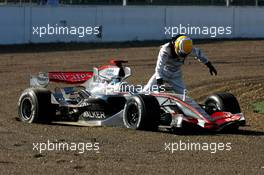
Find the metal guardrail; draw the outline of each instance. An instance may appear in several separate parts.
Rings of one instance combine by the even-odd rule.
[[[217,6],[263,6],[264,4],[264,0],[52,0],[53,3],[54,2],[58,2],[54,4],[77,5],[179,5],[177,6],[184,5],[197,5],[206,6],[204,5]],[[21,5],[25,4],[44,5],[49,4],[50,0],[0,0],[0,4],[2,5],[11,4],[21,4]]]

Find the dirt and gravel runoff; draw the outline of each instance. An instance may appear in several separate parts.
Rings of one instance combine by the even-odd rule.
[[[121,58],[129,61],[133,74],[129,81],[133,83],[145,84],[153,73],[159,48],[158,46],[124,48],[88,49],[63,51],[23,52],[10,53],[6,52],[0,54],[0,75],[1,80],[0,91],[1,98],[0,105],[0,174],[71,174],[75,173],[86,174],[264,174],[264,116],[253,112],[251,105],[252,102],[264,99],[264,41],[218,41],[220,42],[197,44],[196,46],[204,50],[217,69],[219,74],[215,77],[209,75],[207,68],[195,60],[190,58],[183,67],[184,77],[191,96],[201,102],[208,94],[221,91],[227,91],[235,94],[240,102],[242,109],[246,116],[248,125],[235,134],[228,134],[198,133],[174,134],[166,132],[145,132],[119,128],[101,127],[84,127],[57,125],[25,124],[17,121],[17,101],[20,94],[29,84],[29,75],[41,71],[57,71],[90,70],[93,66],[105,64],[109,58]],[[33,143],[46,142],[48,141],[56,143],[61,142],[99,142],[100,153],[85,151],[82,155],[75,151],[45,151],[41,153],[33,149]],[[172,153],[165,149],[165,143],[180,143],[178,142],[193,143],[231,143],[231,150],[219,151],[212,153],[208,151],[176,151]]]

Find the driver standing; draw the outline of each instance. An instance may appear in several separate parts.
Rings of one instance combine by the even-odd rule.
[[[200,49],[193,47],[192,39],[183,35],[179,35],[172,39],[172,41],[161,46],[159,53],[154,75],[150,79],[144,89],[144,91],[151,91],[153,85],[162,86],[165,82],[172,86],[174,92],[178,94],[184,94],[185,89],[185,85],[182,79],[181,67],[184,63],[184,62],[188,55],[195,57],[199,61],[206,65],[209,69],[211,75],[217,75],[217,71],[212,64],[202,52]]]

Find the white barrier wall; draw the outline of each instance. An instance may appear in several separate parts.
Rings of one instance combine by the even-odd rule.
[[[24,8],[16,7],[6,7],[4,8],[0,7],[0,44],[8,44],[21,43],[25,43],[25,33],[27,33],[25,30],[25,21],[24,23],[25,17]]]
[[[236,7],[200,6],[108,6],[72,6],[62,7],[40,6],[25,7],[7,6],[2,6],[0,9],[0,44],[42,43],[55,42],[100,42],[123,41],[148,40],[160,40],[169,38],[178,31],[180,25],[186,27],[201,27],[224,27],[226,33],[217,35],[216,38],[264,38],[264,8],[258,7]],[[59,34],[44,35],[40,37],[38,34],[34,33],[33,27],[48,26],[57,26],[68,27],[73,26],[78,27],[80,26],[101,27],[101,35],[98,36],[97,31],[93,30],[93,34],[86,35],[82,37],[72,34],[65,35]],[[195,38],[213,38],[214,36],[204,33],[188,34]],[[231,32],[226,30],[226,26],[231,28]]]

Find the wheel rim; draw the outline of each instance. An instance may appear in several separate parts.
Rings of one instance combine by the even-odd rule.
[[[134,104],[130,106],[127,111],[127,121],[130,126],[135,127],[137,126],[139,119],[139,111],[136,105]]]
[[[29,98],[24,98],[21,103],[21,117],[25,120],[30,120],[31,116],[32,116],[33,108],[31,101]]]

